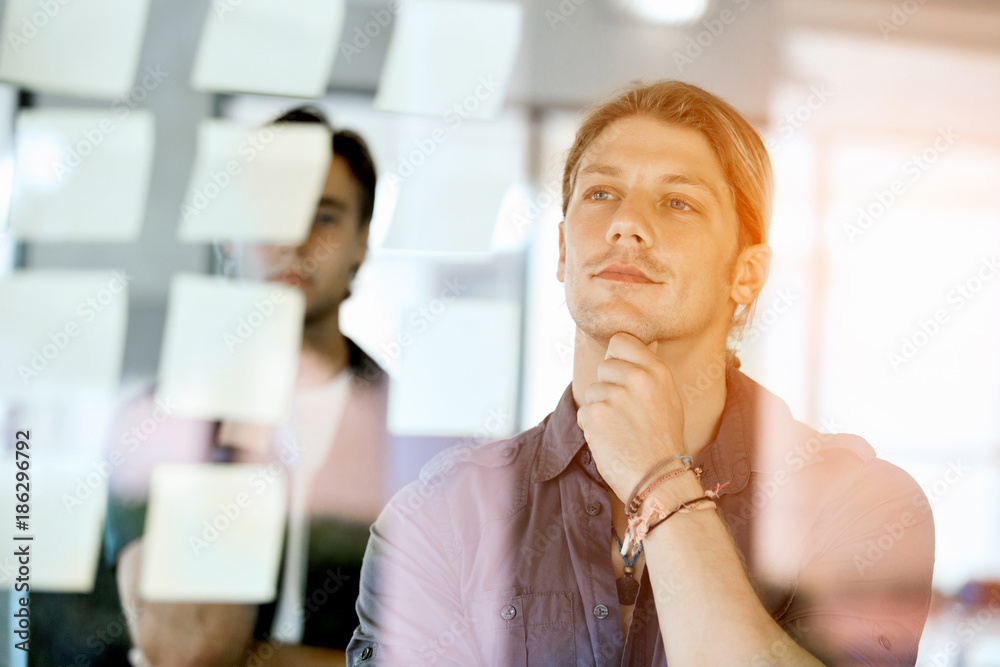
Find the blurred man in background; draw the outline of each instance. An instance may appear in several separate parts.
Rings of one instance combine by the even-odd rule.
[[[573,377],[553,413],[533,428],[507,441],[442,454],[392,500],[373,527],[362,574],[358,629],[347,652],[350,665],[588,664],[672,666],[913,664],[930,599],[935,536],[929,506],[918,484],[902,470],[877,458],[871,447],[857,436],[822,434],[795,420],[785,403],[743,374],[726,340],[744,324],[768,276],[771,254],[767,239],[772,193],[770,160],[758,134],[733,107],[703,90],[680,81],[632,86],[586,115],[565,163],[557,274],[577,328]]]
[[[333,156],[308,238],[298,247],[266,246],[243,248],[238,260],[242,273],[296,286],[305,293],[306,311],[302,348],[289,423],[273,428],[259,425],[166,419],[112,479],[112,510],[109,517],[117,546],[139,535],[151,473],[157,465],[168,462],[279,462],[280,449],[291,438],[298,451],[291,462],[280,456],[290,479],[289,517],[278,600],[262,607],[232,604],[169,604],[142,601],[137,592],[142,540],[131,541],[118,558],[119,589],[135,647],[130,657],[136,665],[235,665],[266,657],[271,665],[342,665],[343,651],[357,622],[354,610],[361,561],[370,525],[384,504],[384,461],[387,377],[383,370],[340,330],[339,308],[350,295],[350,284],[365,258],[376,185],[375,168],[364,140],[350,131],[332,131]],[[151,395],[131,403],[121,416],[116,434],[155,410]],[[320,111],[301,107],[274,121],[329,124]],[[227,247],[225,265],[236,251]]]

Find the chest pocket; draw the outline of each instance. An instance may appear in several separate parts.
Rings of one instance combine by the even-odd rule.
[[[470,601],[476,640],[486,664],[507,667],[525,667],[539,665],[577,665],[574,623],[575,593],[539,593],[500,597],[481,597]]]

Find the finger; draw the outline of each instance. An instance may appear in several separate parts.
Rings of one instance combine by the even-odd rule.
[[[631,362],[618,359],[607,359],[599,364],[597,370],[597,375],[598,381],[627,387],[634,386],[640,378],[640,375],[645,373],[643,368]]]
[[[585,391],[585,400],[588,405],[603,401],[609,401],[617,399],[625,389],[621,385],[603,382],[595,382]]]
[[[630,362],[643,367],[649,367],[659,359],[641,340],[630,334],[623,332],[619,332],[610,339],[605,359],[612,358]]]

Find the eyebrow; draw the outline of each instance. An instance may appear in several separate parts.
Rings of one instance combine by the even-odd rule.
[[[319,202],[318,207],[331,207],[342,211],[346,211],[349,209],[349,205],[344,200],[323,196]]]
[[[703,180],[685,173],[673,173],[665,175],[658,180],[658,183],[665,184],[678,184],[691,186],[703,190],[711,196],[718,204],[722,205],[722,199],[717,191]],[[615,178],[623,178],[624,172],[621,168],[613,165],[593,164],[586,167],[580,171],[580,175],[591,173],[599,174]]]

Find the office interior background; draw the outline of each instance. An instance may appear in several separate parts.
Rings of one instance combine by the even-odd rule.
[[[61,461],[69,489],[100,463],[114,404],[158,379],[173,283],[181,275],[226,273],[226,258],[209,238],[181,237],[182,213],[213,122],[260,127],[289,108],[308,103],[324,109],[336,128],[354,129],[368,141],[380,174],[368,256],[341,311],[341,328],[392,374],[389,425],[395,439],[394,484],[401,487],[433,453],[454,442],[500,440],[532,426],[550,412],[571,378],[574,329],[556,273],[562,166],[583,110],[633,80],[680,79],[702,86],[736,106],[764,136],[773,160],[777,192],[771,225],[772,273],[740,351],[744,371],[787,401],[797,418],[820,430],[858,433],[920,483],[932,504],[936,527],[935,597],[917,664],[1000,666],[1000,619],[989,603],[1000,584],[1000,130],[1000,3],[990,0],[419,0],[274,1],[254,0],[6,0],[0,25],[0,230],[0,337],[6,493],[14,455],[7,422],[31,414],[38,457]],[[57,390],[26,391],[14,368],[35,348],[20,335],[52,305],[48,282],[10,288],[22,277],[113,271],[128,275],[126,297],[112,303],[105,344],[86,367],[96,389],[81,381],[70,399]],[[72,585],[53,575],[48,593],[84,599],[93,583],[102,536],[100,501],[91,503],[44,567],[74,569]],[[88,132],[98,132],[78,174],[93,179],[61,200],[51,155],[67,155]],[[64,505],[36,485],[35,512],[58,516]],[[22,664],[4,614],[3,660]],[[98,211],[92,226],[66,221],[70,211]],[[40,201],[58,200],[61,208],[47,213]]]

